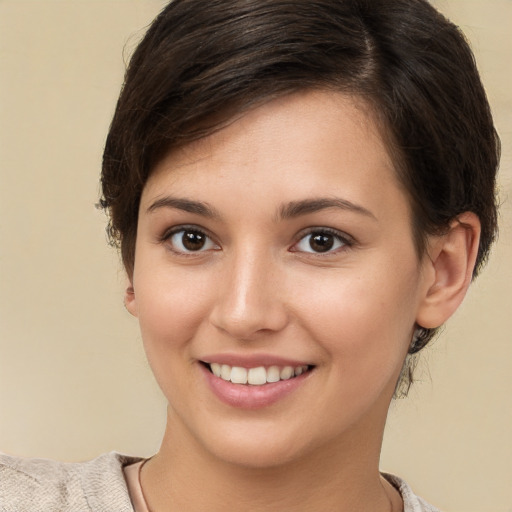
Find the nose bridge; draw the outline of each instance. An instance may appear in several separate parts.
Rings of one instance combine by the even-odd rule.
[[[245,246],[236,251],[228,258],[223,273],[217,296],[217,300],[212,313],[212,320],[215,325],[235,338],[247,340],[262,332],[277,331],[283,328],[287,321],[286,309],[278,286],[279,276],[278,264],[267,249],[259,247],[251,247]]]

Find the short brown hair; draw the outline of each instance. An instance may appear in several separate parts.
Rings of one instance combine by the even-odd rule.
[[[170,150],[212,133],[234,116],[271,99],[297,91],[314,88],[333,90],[360,96],[372,107],[382,125],[400,179],[409,193],[413,212],[414,234],[419,253],[423,252],[427,235],[442,232],[461,212],[470,211],[478,215],[482,229],[475,276],[486,258],[497,229],[495,182],[499,156],[499,141],[472,53],[461,31],[424,0],[173,0],[155,19],[131,59],[106,143],[103,162],[101,204],[110,214],[109,234],[112,242],[120,246],[123,262],[129,275],[133,273],[138,211],[142,190],[155,164]],[[420,328],[418,337],[409,353],[420,351],[434,335],[435,330]]]

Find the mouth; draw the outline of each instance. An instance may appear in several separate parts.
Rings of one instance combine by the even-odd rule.
[[[214,375],[222,380],[236,384],[250,386],[263,386],[267,384],[290,380],[309,372],[315,367],[311,365],[287,366],[279,366],[275,365],[269,366],[260,366],[248,368],[213,362],[213,363],[202,361],[201,363]]]

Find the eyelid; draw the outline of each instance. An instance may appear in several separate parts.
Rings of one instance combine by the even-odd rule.
[[[161,236],[159,236],[159,240],[164,241],[174,234],[178,232],[186,230],[195,231],[199,232],[207,236],[211,239],[214,239],[213,235],[209,231],[209,230],[201,226],[194,224],[178,224],[169,227],[164,230]]]

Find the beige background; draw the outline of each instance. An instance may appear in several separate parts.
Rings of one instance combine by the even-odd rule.
[[[106,245],[103,214],[95,210],[102,145],[122,79],[123,57],[129,55],[145,26],[165,3],[160,0],[53,1],[0,0],[0,450],[10,453],[77,461],[111,450],[148,456],[157,449],[163,428],[165,406],[144,359],[136,323],[122,308],[123,279],[115,252]],[[393,404],[382,457],[382,468],[407,478],[418,493],[448,512],[512,512],[512,306],[512,0],[440,0],[435,4],[464,29],[474,48],[503,141],[501,237],[490,263],[440,340],[424,356],[418,382],[407,399]]]

